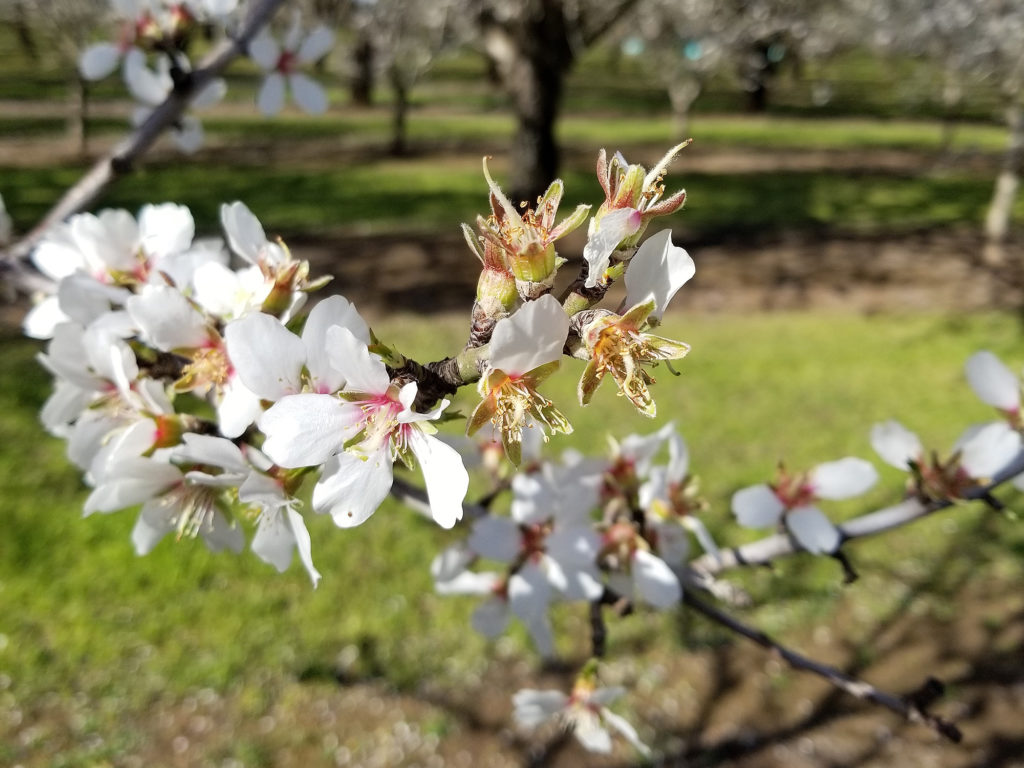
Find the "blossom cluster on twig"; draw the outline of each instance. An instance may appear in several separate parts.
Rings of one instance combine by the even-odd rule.
[[[586,362],[576,396],[586,406],[605,377],[645,416],[655,416],[652,369],[686,355],[688,345],[653,333],[675,293],[695,274],[694,262],[665,229],[640,240],[651,218],[680,209],[684,193],[664,196],[663,174],[681,144],[651,170],[600,153],[597,177],[606,199],[593,216],[585,205],[559,220],[563,186],[558,180],[532,205],[513,206],[483,164],[491,212],[462,229],[482,268],[466,346],[452,357],[422,364],[379,339],[349,300],[334,294],[308,307],[308,299],[325,285],[239,201],[221,206],[222,239],[197,238],[193,218],[183,205],[147,205],[135,216],[123,209],[77,214],[47,232],[31,255],[34,266],[58,286],[25,317],[25,334],[48,342],[39,360],[54,376],[55,386],[41,413],[46,430],[67,440],[69,456],[90,488],[85,514],[139,509],[130,540],[143,555],[168,535],[202,538],[212,550],[245,548],[283,572],[297,555],[315,587],[321,579],[306,522],[308,510],[329,516],[341,529],[364,523],[390,494],[409,499],[406,481],[396,480],[395,465],[423,473],[422,508],[445,529],[466,519],[467,537],[436,556],[431,569],[439,593],[480,597],[471,624],[488,638],[502,633],[513,618],[524,624],[542,656],[556,655],[549,609],[557,602],[585,604],[590,612],[594,661],[585,664],[570,693],[522,690],[515,698],[516,719],[526,728],[553,719],[572,729],[588,750],[611,750],[610,728],[647,755],[634,727],[606,708],[621,692],[599,686],[599,659],[605,655],[604,613],[689,606],[768,647],[782,647],[690,595],[699,588],[715,592],[713,563],[725,564],[735,551],[720,548],[703,520],[710,508],[690,470],[690,450],[672,422],[650,434],[613,439],[606,457],[589,457],[568,449],[553,461],[542,450],[552,436],[573,430],[565,409],[538,391],[567,355]],[[967,430],[946,459],[926,452],[917,436],[895,421],[874,426],[870,441],[883,460],[909,472],[907,495],[918,503],[947,503],[966,498],[1021,455],[1020,382],[999,360],[984,351],[967,361],[968,380],[981,399],[1001,412],[1001,420]],[[864,458],[846,457],[797,472],[780,465],[776,479],[736,491],[730,507],[741,526],[776,529],[792,550],[844,559],[847,525],[833,523],[820,503],[858,496],[876,483],[878,473]],[[556,298],[556,273],[565,263],[554,243],[590,218],[579,276]],[[452,395],[476,383],[478,399],[460,436],[450,431]],[[782,655],[854,692],[866,685],[787,650]],[[920,708],[898,710],[898,698],[873,689],[872,699],[942,730],[949,725]],[[493,488],[478,505],[466,501],[470,469],[487,472]],[[625,299],[614,311],[598,305],[617,279],[625,281]]]

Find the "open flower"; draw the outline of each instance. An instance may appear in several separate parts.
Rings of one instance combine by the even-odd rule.
[[[262,450],[279,466],[293,468],[325,465],[313,493],[313,506],[318,511],[329,512],[338,526],[349,527],[363,523],[377,508],[389,492],[393,480],[392,465],[397,458],[408,466],[417,461],[422,469],[432,515],[440,525],[451,528],[462,515],[462,502],[468,489],[468,476],[458,452],[434,436],[435,428],[429,422],[437,419],[450,402],[445,399],[429,414],[411,410],[418,389],[415,381],[404,385],[392,383],[382,360],[346,327],[332,326],[325,332],[328,362],[346,383],[340,396],[315,392],[285,395],[261,416],[258,426],[267,437]]]
[[[618,385],[621,394],[625,395],[643,415],[653,418],[656,414],[656,405],[648,387],[655,380],[642,367],[662,361],[683,358],[691,348],[687,344],[644,332],[656,305],[654,297],[644,302],[633,306],[622,316],[606,311],[598,311],[595,318],[584,327],[581,335],[590,359],[578,385],[579,400],[582,405],[587,405],[606,374],[610,373]]]
[[[783,521],[788,531],[805,550],[813,554],[831,554],[837,550],[841,542],[841,534],[835,526],[814,504],[818,499],[835,500],[849,499],[865,492],[877,481],[877,470],[868,462],[860,458],[849,457],[821,464],[808,472],[791,474],[780,467],[778,480],[773,484],[760,484],[739,490],[732,496],[732,509],[741,525],[756,528],[773,527]]]
[[[620,687],[599,688],[596,684],[596,666],[592,661],[583,670],[574,685],[571,695],[555,690],[522,689],[513,696],[515,721],[523,728],[533,729],[553,719],[570,730],[584,748],[591,752],[611,753],[612,743],[609,728],[617,732],[645,757],[650,755],[650,750],[640,739],[634,727],[623,718],[610,711],[606,706],[626,692]]]
[[[491,421],[500,435],[507,456],[516,465],[520,464],[523,429],[534,425],[552,432],[570,433],[572,428],[565,416],[548,400],[535,390],[558,367],[569,328],[569,318],[555,299],[548,294],[526,304],[510,317],[501,320],[496,324],[490,344],[490,359],[488,368],[480,380],[479,389],[482,399],[469,419],[468,432],[472,436],[485,422]]]
[[[514,276],[521,297],[527,300],[536,299],[551,290],[557,269],[561,262],[557,256],[553,242],[582,225],[591,207],[582,204],[571,214],[556,225],[557,210],[563,196],[564,186],[561,180],[554,180],[537,203],[537,208],[527,208],[521,215],[491,177],[484,157],[483,165],[484,174],[490,189],[492,214],[486,219],[478,216],[477,223],[483,242],[483,250],[477,253],[487,266],[485,256],[488,243],[502,255],[508,268]]]
[[[962,498],[966,490],[990,479],[1018,455],[1022,445],[1021,436],[1006,423],[1001,421],[968,428],[957,441],[949,458],[943,462],[935,453],[927,457],[918,436],[895,420],[873,425],[871,432],[871,444],[880,457],[889,464],[899,469],[912,472],[914,477],[913,490],[924,500]],[[1024,476],[1019,476],[1013,480],[1016,487],[1024,487]]]
[[[673,566],[681,566],[686,562],[689,552],[689,543],[687,533],[693,534],[705,552],[715,557],[719,556],[719,550],[710,533],[697,514],[707,509],[707,503],[698,496],[697,481],[689,472],[689,453],[685,442],[681,436],[673,430],[668,438],[670,457],[667,467],[658,466],[651,469],[649,479],[640,487],[639,496],[640,507],[647,513],[647,528],[655,539],[660,557]]]
[[[265,28],[249,45],[249,54],[266,75],[258,93],[257,106],[264,115],[276,115],[284,106],[287,84],[297,105],[308,114],[320,114],[326,111],[328,104],[327,95],[321,85],[299,70],[301,66],[314,63],[328,53],[334,42],[334,35],[326,26],[319,25],[303,37],[300,14],[296,13],[292,25],[280,45]]]
[[[166,56],[158,59],[156,69],[148,69],[144,55],[139,49],[133,49],[125,56],[124,75],[126,84],[133,98],[139,103],[132,116],[133,124],[137,127],[146,121],[156,107],[163,103],[174,88],[170,62]],[[170,130],[171,137],[180,150],[187,154],[195,153],[202,145],[205,136],[200,121],[192,115],[185,115]],[[191,107],[198,109],[211,106],[223,99],[226,89],[225,80],[217,78],[211,81],[191,98]]]

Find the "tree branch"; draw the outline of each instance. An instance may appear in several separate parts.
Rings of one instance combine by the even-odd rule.
[[[684,591],[682,602],[716,623],[771,651],[795,669],[812,673],[824,679],[832,685],[857,698],[885,707],[911,722],[924,724],[952,742],[960,742],[962,735],[957,726],[928,711],[929,706],[942,695],[944,688],[941,682],[930,677],[920,689],[907,696],[898,696],[879,689],[869,683],[850,676],[833,667],[806,657],[782,645],[760,630],[746,624],[696,597],[689,591]]]
[[[55,225],[92,204],[115,179],[131,171],[134,164],[154,143],[165,130],[179,121],[195,95],[221,74],[234,59],[245,54],[249,42],[270,20],[285,0],[256,0],[250,12],[233,38],[225,41],[206,57],[200,65],[180,87],[174,87],[163,103],[157,106],[142,125],[100,160],[74,185],[70,188],[29,233],[0,253],[0,275],[28,288],[33,288],[22,278],[27,273],[18,263],[26,258],[38,243]]]
[[[719,557],[707,554],[690,563],[690,568],[698,574],[697,581],[703,576],[713,576],[727,570],[745,565],[766,565],[778,558],[788,556],[801,551],[790,536],[785,534],[777,534],[748,544],[721,551]],[[907,524],[952,506],[957,502],[946,499],[924,503],[916,499],[907,499],[901,503],[849,520],[838,526],[841,537],[841,545],[849,541],[876,535]],[[990,500],[992,490],[1024,471],[1024,450],[986,485],[977,486],[964,493],[963,500]]]

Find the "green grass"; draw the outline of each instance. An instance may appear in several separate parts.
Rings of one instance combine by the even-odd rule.
[[[0,492],[5,500],[4,558],[0,559],[0,612],[9,618],[3,660],[19,698],[30,699],[45,692],[112,691],[132,708],[161,691],[182,693],[196,687],[247,687],[258,669],[290,677],[331,663],[338,650],[351,643],[364,648],[365,670],[403,686],[447,670],[449,656],[473,666],[485,646],[464,628],[470,602],[431,596],[427,567],[432,553],[452,536],[389,503],[361,528],[342,532],[320,517],[311,520],[315,558],[325,580],[315,593],[297,566],[281,577],[251,556],[210,555],[198,541],[164,541],[150,557],[136,559],[127,540],[134,516],[130,512],[79,519],[84,492],[63,457],[61,444],[42,435],[35,416],[48,391],[47,378],[33,360],[35,344],[8,337],[3,340],[4,370],[0,376],[0,439],[7,448],[0,466]],[[774,316],[759,318],[673,316],[664,332],[694,345],[677,380],[663,372],[655,389],[659,407],[658,423],[640,418],[607,382],[587,410],[572,404],[579,365],[569,362],[544,390],[565,408],[576,428],[572,437],[555,440],[551,449],[601,447],[607,433],[644,432],[671,418],[684,433],[713,509],[707,520],[725,542],[751,538],[730,523],[726,501],[736,488],[769,478],[779,458],[796,468],[849,454],[871,457],[867,434],[872,422],[896,417],[918,432],[927,444],[946,450],[963,426],[991,416],[962,383],[962,361],[979,346],[993,349],[1014,365],[1020,364],[1019,327],[1010,316],[990,315],[955,319],[936,316]],[[379,325],[377,333],[426,359],[458,349],[461,321],[412,322],[410,318]],[[875,559],[896,540],[908,559],[925,558],[944,536],[927,522],[884,543],[858,546],[854,555]],[[829,595],[838,573],[831,562],[806,567],[810,587]],[[898,498],[899,473],[883,468],[883,489],[870,497],[880,503]],[[466,413],[472,406],[473,393],[465,391],[457,402]],[[860,501],[841,506],[844,515],[863,509]],[[1005,525],[1014,547],[1022,546],[1013,525]],[[790,593],[804,596],[804,586],[792,586]],[[814,598],[804,610],[822,610]],[[576,642],[562,647],[579,653]],[[670,637],[656,642],[669,649]]]
[[[110,188],[96,207],[125,207],[134,211],[147,202],[170,200],[190,206],[202,230],[214,230],[220,203],[242,198],[272,229],[287,235],[300,232],[450,231],[485,210],[484,182],[476,160],[444,161],[429,159],[397,161],[381,159],[347,167],[312,168],[271,166],[259,169],[215,163],[152,163]],[[684,156],[667,184],[688,189],[687,207],[676,221],[691,235],[800,229],[863,233],[902,232],[924,228],[980,224],[991,195],[991,179],[972,175],[914,176],[874,173],[800,172],[710,174],[686,172]],[[0,189],[17,226],[24,228],[38,219],[52,203],[82,172],[74,167],[51,168],[0,168]],[[599,203],[599,191],[589,164],[573,167],[562,173],[568,192],[564,209],[581,202]],[[1015,205],[1015,219],[1024,219],[1023,198]],[[503,175],[501,162],[494,162],[495,171]]]

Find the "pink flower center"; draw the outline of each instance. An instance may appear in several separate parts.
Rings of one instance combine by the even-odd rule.
[[[295,52],[289,51],[282,51],[279,56],[275,69],[282,74],[289,74],[296,69],[298,61]]]

